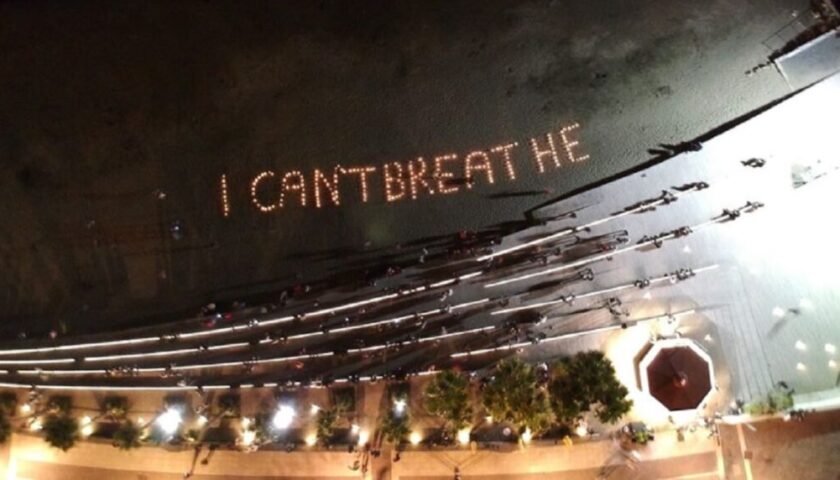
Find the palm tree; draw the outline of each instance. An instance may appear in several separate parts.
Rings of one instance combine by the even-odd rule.
[[[547,394],[538,384],[536,372],[533,367],[516,358],[499,361],[490,380],[484,387],[482,394],[483,405],[490,415],[495,419],[512,423],[521,433],[529,429],[532,435],[537,436],[550,426],[552,418],[551,410]]]
[[[444,370],[436,375],[425,390],[425,401],[428,411],[434,415],[441,417],[444,421],[444,428],[451,432],[460,430],[466,427],[471,423],[473,416],[473,409],[470,403],[469,380],[466,376],[451,370]]]
[[[64,413],[57,414],[53,413],[48,415],[43,425],[45,440],[50,446],[66,451],[73,447],[78,437],[78,422],[68,414]]]

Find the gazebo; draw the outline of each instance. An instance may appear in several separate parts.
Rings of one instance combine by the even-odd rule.
[[[680,338],[673,338],[656,342],[642,358],[639,364],[639,371],[642,390],[649,394],[671,412],[695,410],[706,402],[713,390],[714,380],[714,368],[710,356],[692,340]]]

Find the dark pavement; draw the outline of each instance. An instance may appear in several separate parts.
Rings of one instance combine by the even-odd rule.
[[[5,26],[0,33],[0,213],[7,227],[0,230],[0,305],[1,333],[8,337],[24,330],[42,335],[52,328],[75,333],[147,323],[192,313],[207,301],[248,297],[344,270],[364,271],[385,254],[398,259],[397,243],[519,219],[529,207],[647,161],[656,145],[682,143],[788,93],[786,84],[775,72],[764,70],[750,77],[743,74],[769,55],[762,42],[807,4],[801,0],[713,1],[558,2],[317,2],[293,4],[270,2],[178,2],[127,3],[5,2],[0,7]],[[248,183],[262,170],[311,170],[368,165],[483,149],[514,140],[521,142],[515,161],[521,166],[516,182],[477,183],[474,189],[454,195],[421,196],[415,201],[384,202],[381,182],[371,186],[370,202],[361,203],[357,186],[350,185],[341,207],[292,207],[262,215],[249,204]],[[574,122],[580,123],[579,150],[590,159],[539,175],[533,167],[526,139]],[[231,217],[222,218],[218,179],[225,172],[230,178]],[[179,221],[178,239],[169,231]]]

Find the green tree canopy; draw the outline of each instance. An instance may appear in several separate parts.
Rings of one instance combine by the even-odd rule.
[[[397,413],[393,408],[389,408],[387,413],[380,424],[380,431],[386,440],[396,445],[404,442],[409,433],[409,416],[407,412]]]
[[[141,444],[142,431],[140,427],[130,420],[127,420],[122,423],[114,433],[113,440],[113,445],[122,450],[129,450],[134,448],[138,448]]]
[[[334,430],[339,418],[339,411],[338,407],[334,407],[327,409],[322,409],[318,411],[316,419],[316,439],[323,445],[329,445],[334,435]]]
[[[482,394],[483,405],[495,420],[510,422],[523,432],[527,427],[534,435],[538,435],[550,426],[552,418],[550,404],[546,392],[539,386],[536,373],[533,367],[516,358],[510,358],[497,363],[492,379],[484,388]]]
[[[66,414],[49,414],[43,425],[43,430],[45,437],[45,441],[51,446],[66,451],[73,447],[78,437],[78,422],[72,417]]]
[[[553,366],[552,377],[549,387],[553,409],[557,418],[563,422],[572,423],[588,412],[592,410],[600,421],[606,423],[615,423],[631,409],[632,401],[627,396],[629,392],[616,378],[613,364],[599,351],[587,351],[560,360]]]
[[[444,370],[436,375],[426,388],[425,393],[426,408],[431,413],[442,418],[449,429],[457,431],[469,425],[473,417],[473,409],[470,403],[469,392],[469,379],[460,373],[450,370]]]

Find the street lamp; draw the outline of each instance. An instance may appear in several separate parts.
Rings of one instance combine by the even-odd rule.
[[[157,418],[156,422],[163,432],[169,435],[174,434],[177,430],[182,421],[182,415],[177,409],[169,408]]]
[[[521,436],[522,441],[527,444],[531,442],[532,438],[532,433],[530,429],[531,428],[526,428],[526,429]]]
[[[403,399],[399,399],[394,401],[394,410],[397,415],[401,415],[405,411],[406,405],[406,401]]]
[[[457,440],[459,444],[463,446],[469,444],[471,431],[468,427],[457,431]]]
[[[287,429],[291,424],[293,420],[295,415],[295,411],[292,407],[285,405],[281,405],[278,409],[273,418],[272,421],[273,426],[278,429]]]
[[[369,434],[367,430],[360,430],[359,432],[358,441],[358,445],[361,446],[367,444],[369,438]]]

